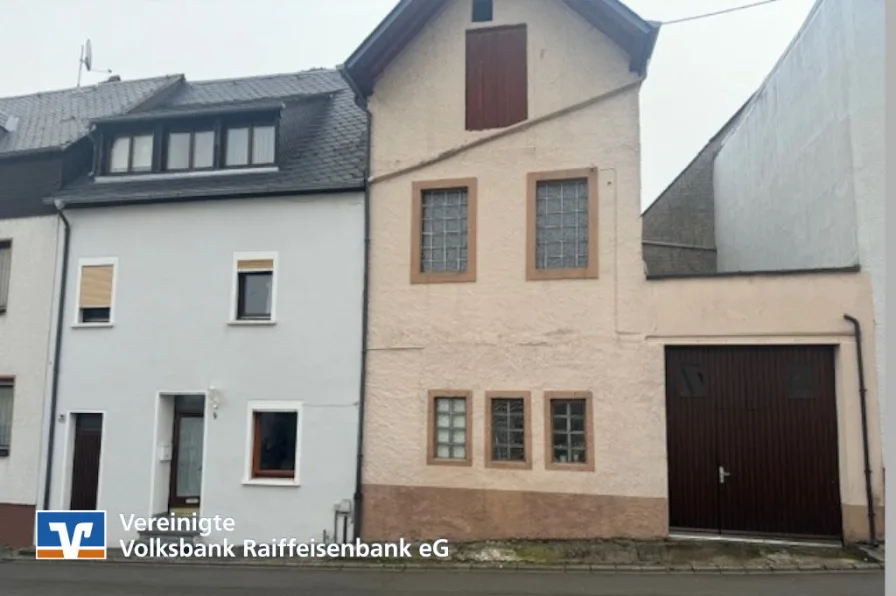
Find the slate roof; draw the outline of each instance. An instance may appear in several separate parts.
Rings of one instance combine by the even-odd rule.
[[[366,160],[366,115],[355,103],[353,94],[337,70],[314,70],[298,73],[213,81],[182,82],[165,97],[149,106],[116,116],[97,119],[98,125],[105,121],[223,112],[275,106],[280,109],[281,118],[277,172],[224,174],[196,177],[191,176],[154,178],[152,173],[141,179],[95,181],[90,175],[82,177],[50,197],[48,201],[60,199],[68,206],[106,205],[191,199],[350,190],[362,190],[365,184]]]
[[[17,120],[14,130],[10,132],[0,131],[0,157],[45,150],[63,149],[82,138],[88,133],[90,121],[95,118],[121,113],[138,106],[181,78],[175,75],[121,82],[110,82],[77,88],[4,98],[0,98],[0,112]]]

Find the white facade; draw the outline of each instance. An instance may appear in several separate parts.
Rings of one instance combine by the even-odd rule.
[[[7,311],[0,315],[0,378],[11,378],[13,382],[13,402],[10,447],[8,456],[0,456],[0,505],[27,505],[33,507],[41,502],[38,492],[40,482],[39,473],[43,469],[42,436],[45,397],[48,393],[53,344],[51,330],[56,310],[54,286],[61,226],[56,215],[0,220],[0,240],[12,241],[12,256]]]
[[[354,495],[362,325],[363,243],[363,194],[352,194],[67,210],[72,227],[58,411],[65,419],[55,421],[57,434],[52,492],[53,507],[67,509],[71,502],[74,412],[103,413],[103,431],[96,507],[107,512],[109,546],[138,535],[124,530],[118,514],[146,516],[168,511],[174,394],[205,396],[200,515],[234,518],[235,532],[210,536],[209,540],[321,539],[324,529],[332,533],[335,504]],[[253,410],[294,411],[298,414],[296,480],[250,479]],[[275,260],[273,322],[233,323],[236,281],[235,258],[271,258]],[[80,327],[76,322],[80,265],[114,264],[112,324]]]
[[[725,141],[715,163],[715,218],[718,266],[721,271],[820,268],[859,265],[872,277],[875,316],[874,326],[878,387],[886,387],[884,327],[884,0],[819,0],[795,40]],[[871,333],[871,321],[864,321],[866,333]]]

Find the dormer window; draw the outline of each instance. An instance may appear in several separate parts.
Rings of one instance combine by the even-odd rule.
[[[124,119],[101,124],[98,129],[96,153],[99,165],[96,170],[109,177],[141,174],[173,174],[200,173],[204,175],[231,174],[241,170],[265,171],[277,166],[279,114],[274,111],[247,114],[214,114],[147,121],[146,116],[132,117],[135,122]]]
[[[141,135],[116,136],[111,145],[108,171],[115,174],[148,172],[152,171],[153,153],[153,134],[141,134]]]
[[[241,167],[273,164],[275,160],[275,128],[269,125],[241,126],[228,128],[226,138],[225,161],[225,167]]]
[[[198,130],[183,132],[172,132],[168,134],[166,171],[195,170],[210,169],[214,167],[215,139],[215,130]]]

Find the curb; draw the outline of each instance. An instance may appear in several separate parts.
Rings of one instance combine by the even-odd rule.
[[[793,564],[758,566],[687,564],[672,565],[592,564],[541,564],[509,562],[504,563],[456,562],[432,563],[402,563],[343,561],[308,561],[288,559],[261,559],[257,560],[235,559],[129,558],[114,556],[103,561],[72,561],[68,564],[103,564],[172,566],[185,567],[218,567],[303,570],[308,571],[378,571],[383,572],[468,571],[541,573],[602,574],[649,574],[730,575],[817,574],[865,573],[879,571],[886,567],[881,563],[855,561],[848,564],[840,563],[825,565],[815,564],[798,566]],[[34,561],[34,552],[15,554],[9,557],[0,558],[0,563]]]

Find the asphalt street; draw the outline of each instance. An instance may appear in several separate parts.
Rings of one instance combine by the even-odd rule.
[[[884,596],[884,573],[741,575],[667,575],[654,573],[638,575],[467,571],[322,571],[291,568],[204,567],[97,562],[85,564],[43,561],[25,562],[0,562],[0,595],[7,596],[198,596],[226,595],[271,596],[277,595],[378,596],[408,595],[421,596],[475,595],[480,596],[686,596]]]

